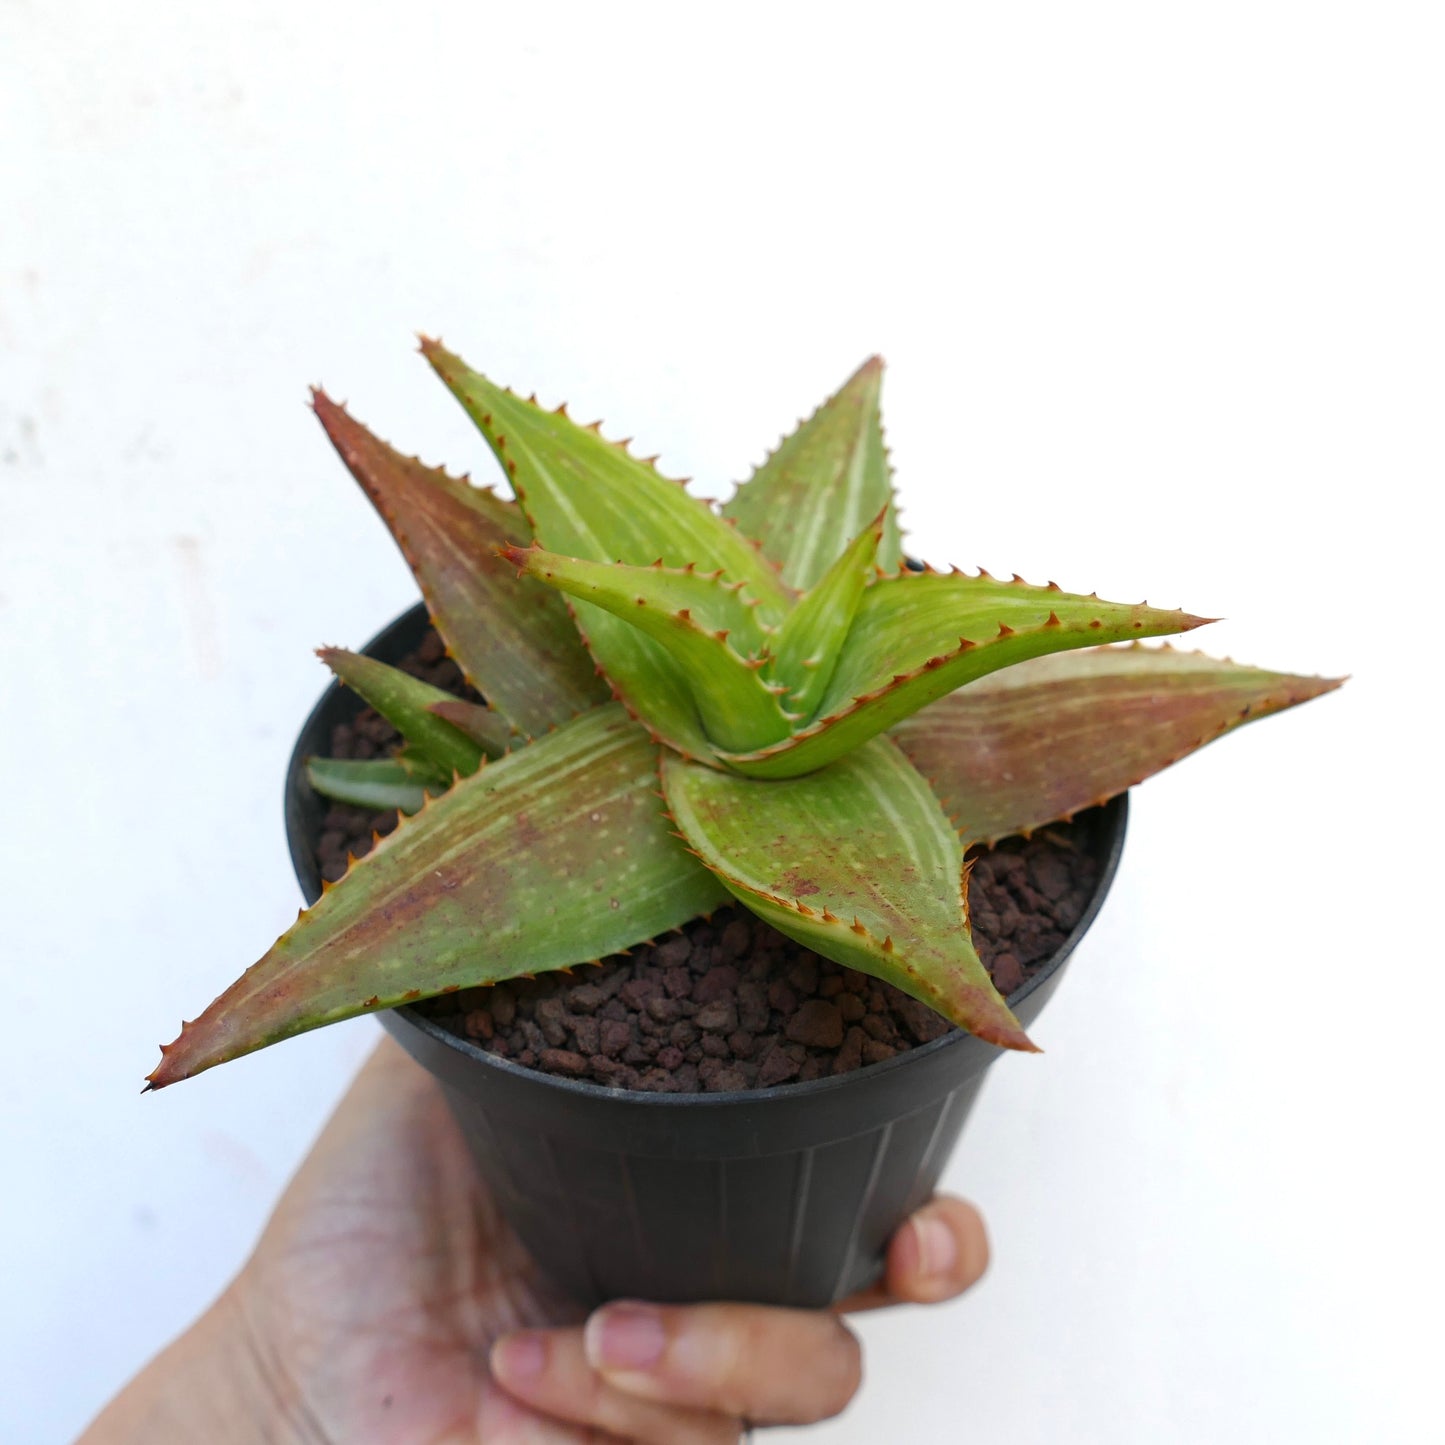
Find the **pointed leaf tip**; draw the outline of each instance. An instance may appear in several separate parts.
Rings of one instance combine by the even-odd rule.
[[[635,944],[685,922],[725,899],[723,887],[677,847],[645,789],[656,777],[657,753],[618,707],[599,707],[453,788],[414,819],[405,821],[338,886],[306,912],[267,954],[162,1050],[162,1061],[149,1077],[158,1088],[301,1031],[413,998],[569,965]],[[616,889],[617,856],[625,857],[634,887]],[[594,898],[603,887],[620,900],[619,908],[598,910]],[[609,848],[576,849],[578,836],[607,837]],[[525,812],[532,837],[519,849],[515,823]],[[558,890],[557,880],[565,871],[570,887]]]
[[[764,638],[755,613],[719,572],[708,574],[686,569],[592,561],[535,548],[512,554],[529,575],[575,598],[574,606],[588,612],[588,634],[596,638],[598,620],[621,619],[628,635],[615,637],[607,655],[598,657],[631,712],[659,730],[677,751],[710,757],[713,744],[730,747],[738,736],[781,740],[789,726],[777,699],[748,660],[761,649]],[[643,667],[655,670],[663,685],[650,688],[638,685],[634,677]]]
[[[590,664],[564,603],[541,587],[519,589],[514,576],[494,555],[498,544],[530,541],[530,528],[516,504],[396,451],[319,392],[315,412],[334,447],[391,532],[417,580],[434,623],[464,675],[514,724],[531,736],[605,696],[591,675]]]
[[[747,754],[721,752],[724,763],[753,777],[796,777],[844,755],[850,748],[969,682],[1035,656],[1085,647],[1089,644],[1186,631],[1203,621],[1187,614],[1107,602],[977,575],[905,572],[882,579],[866,587],[813,721],[776,745]],[[957,649],[943,655],[944,639],[958,638]]]
[[[892,496],[891,474],[882,435],[879,407],[882,359],[873,355],[842,386],[782,442],[724,506],[721,512],[782,568],[785,581],[803,591],[814,586],[881,506],[885,511],[887,522],[879,559],[890,568],[901,563],[901,543]]]
[[[872,572],[886,528],[888,509],[886,503],[812,586],[780,626],[769,647],[773,655],[770,675],[791,694],[789,704],[801,720],[813,716],[825,694],[838,658]]]
[[[923,773],[968,842],[991,842],[1064,818],[1122,792],[1234,728],[1334,690],[1340,679],[1299,677],[1218,661],[1199,653],[1131,644],[1040,657],[1003,669],[937,701],[894,727],[893,735]]]
[[[451,694],[368,656],[334,648],[318,649],[318,654],[336,676],[390,722],[425,760],[441,768],[445,777],[455,771],[467,776],[476,771],[483,759],[483,750],[475,741],[445,719],[428,711],[433,703],[455,701]]]
[[[661,773],[670,808],[702,859],[739,900],[784,933],[829,958],[891,982],[957,1024],[1006,1047],[1027,1048],[1024,1032],[993,985],[971,942],[960,895],[963,855],[959,839],[921,776],[889,741],[874,738],[828,767],[800,778],[763,782],[701,768],[664,754]]]

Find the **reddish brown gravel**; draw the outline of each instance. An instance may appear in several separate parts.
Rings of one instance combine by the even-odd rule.
[[[816,955],[735,904],[599,966],[463,991],[417,1005],[445,1027],[494,1054],[546,1072],[618,1088],[665,1092],[736,1091],[815,1079],[883,1061],[947,1033],[950,1026],[925,1006],[893,987]],[[1082,828],[1058,823],[1027,840],[1010,839],[976,857],[968,886],[975,944],[1001,993],[1012,994],[1053,954],[1082,915],[1096,879],[1096,863],[1082,847]],[[347,853],[359,857],[396,825],[396,815],[334,804],[325,815],[316,848],[323,876],[334,881],[345,873]],[[351,723],[332,730],[333,756],[378,757],[392,753],[401,741],[389,724],[367,708]],[[403,667],[431,683],[473,697],[432,632]]]

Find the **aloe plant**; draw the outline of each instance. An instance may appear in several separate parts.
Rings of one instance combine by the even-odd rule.
[[[824,956],[892,983],[985,1040],[1013,1050],[1034,1048],[973,950],[966,912],[968,847],[1059,819],[1121,791],[1231,728],[1338,686],[1137,643],[1190,630],[1209,619],[989,576],[906,564],[880,422],[881,362],[871,359],[717,510],[599,431],[493,384],[434,341],[421,351],[477,424],[511,484],[515,502],[393,451],[319,391],[313,405],[326,433],[399,542],[450,655],[485,702],[463,701],[367,657],[325,648],[322,659],[406,739],[396,758],[361,761],[311,760],[310,781],[323,794],[409,815],[164,1050],[149,1086],[159,1087],[318,1025],[449,991],[594,961],[683,925],[731,897]]]

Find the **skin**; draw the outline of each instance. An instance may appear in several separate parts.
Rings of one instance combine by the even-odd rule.
[[[842,1411],[861,1384],[861,1348],[840,1315],[847,1310],[947,1300],[971,1286],[986,1267],[988,1250],[981,1218],[962,1200],[936,1198],[909,1221],[892,1240],[882,1283],[831,1313],[730,1304],[661,1308],[637,1302],[610,1303],[590,1316],[549,1288],[501,1218],[484,1183],[476,1175],[436,1083],[388,1040],[368,1061],[280,1201],[251,1259],[213,1307],[126,1386],[83,1435],[78,1445],[133,1445],[161,1440],[203,1440],[219,1445],[556,1445],[624,1441],[647,1445],[732,1445],[752,1423],[812,1423]]]

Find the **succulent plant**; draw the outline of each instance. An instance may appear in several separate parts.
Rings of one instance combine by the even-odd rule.
[[[732,897],[817,953],[895,984],[964,1029],[1005,1048],[1034,1048],[973,950],[966,911],[968,847],[1039,827],[1112,796],[1238,724],[1316,696],[1338,682],[1269,672],[1137,642],[1189,630],[1208,619],[954,569],[944,572],[905,561],[879,415],[882,363],[873,358],[774,451],[719,510],[600,433],[489,382],[436,342],[421,351],[477,424],[510,481],[515,502],[393,451],[319,391],[313,401],[322,426],[400,544],[447,649],[485,702],[464,702],[378,661],[334,648],[319,655],[406,738],[394,759],[311,762],[311,784],[329,796],[409,814],[168,1047],[148,1083],[156,1088],[321,1024],[470,986],[592,962],[679,927]]]

